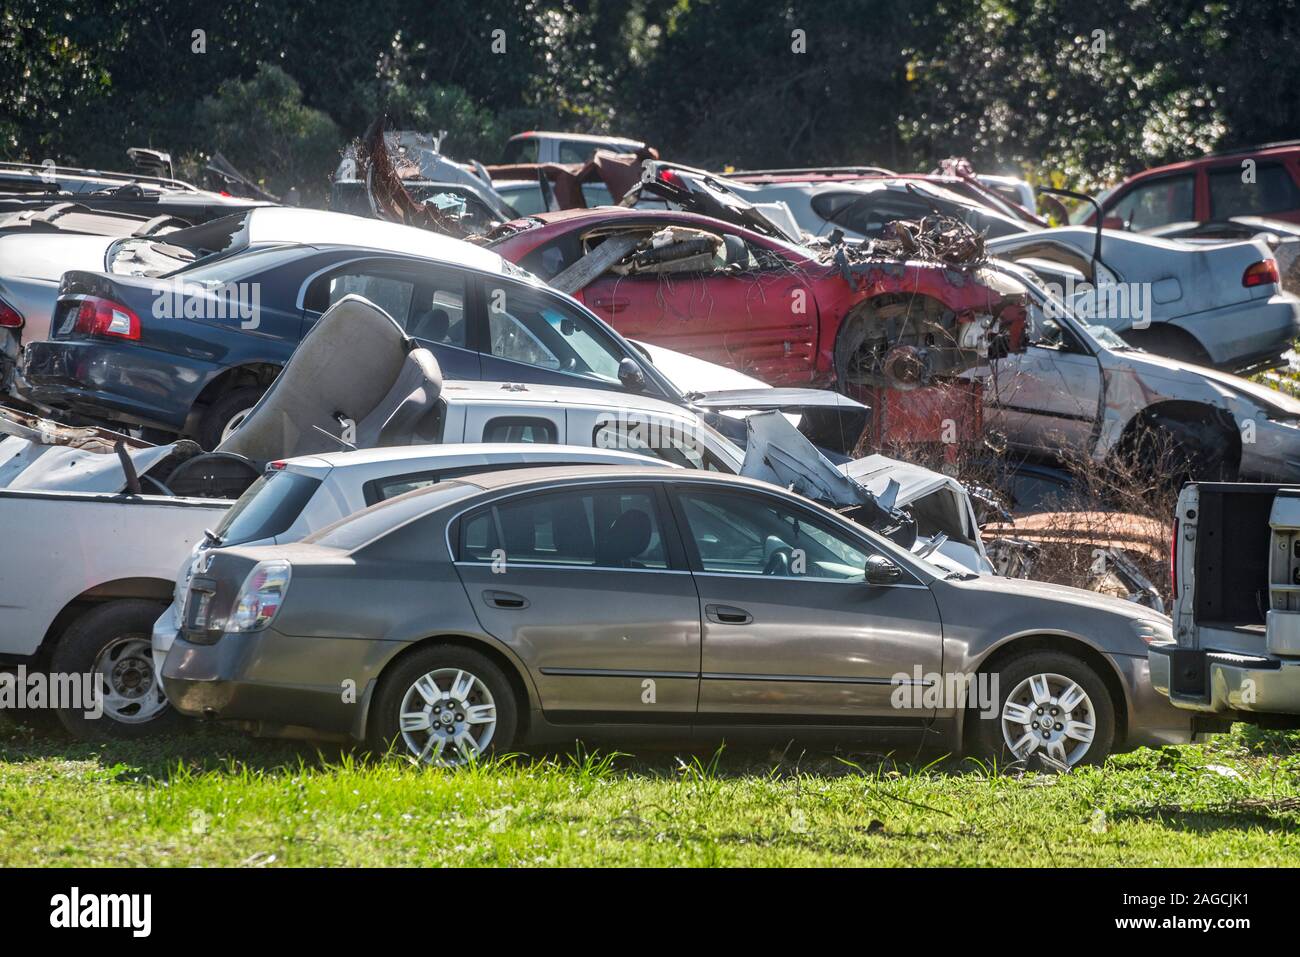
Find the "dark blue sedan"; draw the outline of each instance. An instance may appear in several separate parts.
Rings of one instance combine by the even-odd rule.
[[[238,233],[232,247],[164,277],[146,278],[74,271],[64,275],[48,341],[27,344],[23,359],[23,396],[37,405],[99,421],[190,436],[206,448],[215,447],[252,408],[320,314],[345,294],[361,294],[389,312],[412,336],[433,350],[447,378],[515,381],[636,391],[683,404],[684,398],[644,355],[586,309],[485,249],[420,230],[336,214],[294,210],[258,210]],[[258,243],[259,225],[289,217],[308,233],[301,242]],[[262,235],[284,236],[283,223]]]

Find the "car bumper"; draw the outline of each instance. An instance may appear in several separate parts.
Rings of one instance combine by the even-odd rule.
[[[1183,329],[1195,337],[1209,355],[1214,365],[1236,368],[1268,362],[1281,356],[1300,334],[1300,298],[1286,293],[1279,293],[1266,299],[1252,299],[1219,308],[1196,313],[1171,320],[1170,324]]]
[[[151,651],[156,680],[161,684],[163,668],[167,655],[179,634],[178,605],[173,601],[154,624],[151,635]]]
[[[1152,684],[1158,693],[1167,696],[1174,706],[1187,711],[1208,714],[1300,714],[1300,660],[1215,651],[1152,647],[1149,654]]]
[[[1132,747],[1143,746],[1153,747],[1190,743],[1194,738],[1193,716],[1174,707],[1154,686],[1148,658],[1128,655],[1109,655],[1110,660],[1116,668],[1125,687],[1127,702],[1127,732],[1125,743]]]
[[[260,633],[226,635],[211,645],[191,643],[182,635],[175,635],[162,665],[161,678],[167,697],[178,711],[189,716],[260,725],[270,729],[304,728],[328,734],[342,734],[361,739],[365,732],[364,714],[372,686],[383,665],[397,649],[395,643],[380,640],[295,638],[269,628]]]
[[[175,356],[137,345],[87,340],[59,340],[29,343],[24,350],[19,387],[25,397],[37,405],[72,411],[91,418],[106,419],[174,431],[181,429],[209,371],[196,365],[178,363]]]

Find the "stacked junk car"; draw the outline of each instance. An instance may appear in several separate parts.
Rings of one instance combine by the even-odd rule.
[[[532,131],[515,138],[500,165],[452,159],[437,135],[375,124],[340,156],[327,211],[292,207],[253,185],[222,156],[213,159],[214,192],[174,179],[166,153],[131,151],[151,174],[60,169],[41,193],[19,187],[50,170],[6,163],[0,195],[0,655],[10,669],[93,676],[103,690],[102,716],[71,705],[53,710],[65,732],[84,739],[134,738],[217,723],[263,735],[333,739],[443,767],[574,741],[815,740],[831,747],[925,748],[1033,770],[1063,772],[1133,748],[1182,744],[1239,720],[1295,728],[1300,704],[1294,540],[1300,529],[1300,400],[1273,386],[1297,334],[1300,306],[1276,265],[1294,230],[1238,222],[1227,232],[1131,229],[1088,197],[979,174],[963,161],[918,174],[873,167],[712,171],[667,161],[642,141]],[[942,674],[999,678],[991,717],[923,692]],[[1093,219],[1052,226],[1034,203],[1074,197]]]

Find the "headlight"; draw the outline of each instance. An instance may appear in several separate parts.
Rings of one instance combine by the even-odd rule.
[[[245,579],[235,603],[233,611],[226,625],[226,631],[234,633],[259,631],[267,627],[277,614],[282,604],[290,582],[291,568],[289,562],[282,560],[259,562]]]
[[[1173,641],[1171,623],[1156,620],[1138,619],[1129,622],[1134,634],[1149,645],[1169,642]]]

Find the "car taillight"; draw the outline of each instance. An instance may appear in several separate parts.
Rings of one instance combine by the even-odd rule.
[[[135,340],[140,339],[140,320],[137,314],[126,306],[100,297],[86,296],[79,303],[74,330],[81,334],[97,336],[109,336]]]
[[[2,299],[0,299],[0,328],[21,329],[25,323],[24,317],[15,309]]]
[[[1267,259],[1255,263],[1247,267],[1242,278],[1242,286],[1249,287],[1279,283],[1280,279],[1278,268],[1275,259]]]
[[[246,578],[235,601],[234,608],[225,627],[225,631],[234,633],[260,631],[269,625],[280,609],[290,582],[291,566],[287,561],[273,560],[258,563]]]

